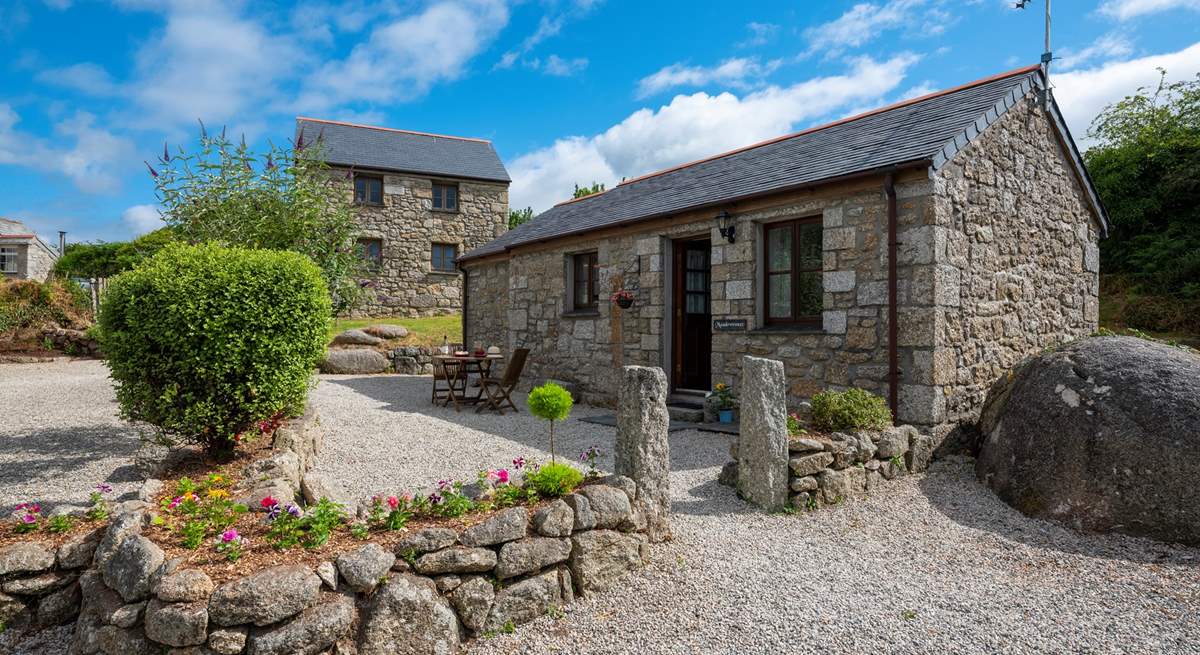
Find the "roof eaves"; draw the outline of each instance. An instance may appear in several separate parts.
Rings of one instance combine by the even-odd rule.
[[[1000,119],[1025,96],[1034,88],[1033,77],[1028,77],[1019,84],[1013,88],[984,113],[977,118],[975,122],[969,125],[944,144],[942,148],[935,154],[931,166],[932,172],[937,172],[979,136],[986,128]]]
[[[325,119],[301,116],[297,116],[295,120],[298,122],[306,122],[337,125],[354,128],[375,130],[434,138],[442,138],[455,140],[477,142],[491,144],[491,141],[482,138],[457,136],[377,126]]]
[[[502,177],[497,176],[491,177],[485,177],[416,169],[398,168],[379,166],[365,166],[350,162],[337,161],[326,159],[325,163],[332,167],[345,168],[364,173],[377,172],[399,173],[450,179],[459,179],[472,181],[501,182],[508,184],[512,181],[508,176]]]

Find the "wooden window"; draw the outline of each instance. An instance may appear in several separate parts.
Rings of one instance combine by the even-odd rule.
[[[456,270],[455,265],[455,260],[457,256],[457,246],[454,244],[447,244],[433,243],[432,248],[431,270],[439,272],[453,272]]]
[[[432,209],[440,211],[457,211],[458,190],[457,185],[438,183],[436,182],[432,184]]]
[[[354,178],[355,190],[355,202],[360,204],[375,205],[382,205],[383,185],[382,177],[356,174]]]
[[[360,256],[366,263],[368,269],[372,271],[379,271],[382,267],[382,239],[376,238],[359,238],[357,242]]]
[[[596,310],[598,306],[598,294],[596,280],[598,261],[597,252],[591,252],[572,255],[572,299],[571,306],[574,311],[587,310]]]
[[[765,225],[763,229],[763,265],[764,317],[766,325],[820,326],[823,297],[822,274],[822,226],[820,216],[787,222]]]

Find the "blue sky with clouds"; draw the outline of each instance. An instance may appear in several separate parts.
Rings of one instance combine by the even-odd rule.
[[[864,2],[620,2],[616,0],[445,0],[380,2],[303,1],[298,3],[209,0],[4,0],[0,10],[0,216],[23,220],[45,236],[66,229],[71,240],[120,240],[153,228],[158,222],[152,185],[141,162],[161,154],[163,143],[187,145],[195,140],[198,119],[256,142],[289,140],[297,114],[493,140],[513,179],[511,203],[541,210],[570,195],[574,183],[616,181],[1037,61],[1042,49],[1042,0],[1019,12],[1006,0],[876,0]],[[1059,0],[1054,4],[1055,93],[1078,140],[1101,107],[1156,79],[1159,66],[1175,80],[1200,73],[1200,0]]]

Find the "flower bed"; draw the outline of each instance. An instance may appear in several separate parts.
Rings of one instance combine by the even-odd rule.
[[[628,572],[644,565],[649,556],[646,517],[637,508],[638,485],[623,476],[600,477],[593,466],[599,451],[593,448],[580,455],[588,474],[561,462],[538,466],[519,457],[507,467],[484,470],[471,482],[441,480],[429,492],[382,494],[354,508],[343,508],[324,498],[305,506],[297,499],[321,441],[312,412],[283,426],[266,425],[260,438],[241,442],[231,462],[189,459],[160,480],[146,481],[141,500],[114,506],[98,488],[88,513],[57,533],[38,507],[26,506],[0,540],[0,622],[12,629],[41,628],[76,620],[71,653],[156,652],[164,647],[202,647],[220,654],[318,652],[333,648],[364,654],[453,652],[464,639],[512,628],[558,609],[580,595],[607,589]]]

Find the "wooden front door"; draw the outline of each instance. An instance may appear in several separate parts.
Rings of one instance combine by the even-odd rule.
[[[676,241],[674,245],[673,334],[673,387],[679,389],[708,390],[711,382],[710,369],[711,344],[710,271],[710,240],[698,240]]]

